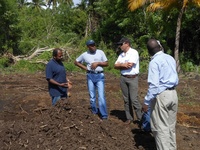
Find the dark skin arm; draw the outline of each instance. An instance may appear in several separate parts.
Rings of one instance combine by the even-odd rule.
[[[107,61],[105,62],[95,62],[91,64],[91,69],[95,70],[98,66],[104,67],[108,66],[108,62]],[[82,69],[87,71],[87,67],[81,63],[76,61],[75,60],[74,64]]]
[[[147,112],[148,108],[148,105],[144,104],[142,106],[142,110],[143,112]]]
[[[67,83],[59,83],[53,79],[48,79],[48,83],[49,82],[53,84],[59,86],[68,88],[66,87],[68,87]]]
[[[87,71],[87,67],[81,63],[76,61],[73,63],[80,68]]]
[[[107,61],[105,62],[95,62],[91,64],[91,69],[95,70],[98,66],[104,67],[108,66],[108,62]]]

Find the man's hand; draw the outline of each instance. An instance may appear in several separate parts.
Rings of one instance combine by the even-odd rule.
[[[142,110],[143,112],[147,112],[148,110],[148,105],[144,104],[143,103]]]
[[[125,68],[130,69],[133,65],[133,63],[127,62],[125,63],[124,64]]]
[[[72,82],[70,81],[67,82],[68,86],[67,84],[69,90],[70,89],[72,88]]]
[[[95,62],[91,64],[91,69],[94,70],[98,67],[99,63],[97,62]]]
[[[68,83],[61,83],[60,85],[61,87],[65,87],[68,88]]]

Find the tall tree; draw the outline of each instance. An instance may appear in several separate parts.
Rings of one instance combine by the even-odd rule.
[[[20,30],[17,26],[17,25],[19,21],[18,19],[17,4],[15,1],[11,0],[0,0],[0,54],[7,53],[5,52],[13,53],[17,53],[18,49],[18,45],[17,45],[21,37],[20,36],[21,31]]]
[[[19,8],[23,8],[22,7],[27,5],[27,0],[17,0],[18,6]]]
[[[101,2],[101,0],[82,0],[80,4],[78,4],[77,8],[78,8],[85,11],[86,13],[87,11],[87,21],[85,29],[85,37],[91,36],[91,34],[95,32],[98,28],[99,27],[98,25],[99,19],[99,15],[96,10],[95,11],[98,2]]]
[[[29,3],[29,6],[40,11],[42,8],[42,7],[46,7],[46,4],[42,1],[44,0],[32,0],[32,3]]]
[[[176,33],[175,44],[174,55],[177,65],[177,69],[178,73],[180,70],[179,53],[180,34],[180,33],[182,18],[183,14],[188,5],[195,5],[200,7],[200,0],[128,0],[129,6],[128,4],[128,8],[132,11],[133,11],[147,4],[147,11],[154,11],[160,9],[169,11],[168,10],[172,9],[170,8],[177,8],[179,11],[178,19],[177,20]]]
[[[70,6],[73,4],[73,0],[46,0],[47,3],[50,8],[53,3],[53,8],[56,8],[59,3],[65,3]]]

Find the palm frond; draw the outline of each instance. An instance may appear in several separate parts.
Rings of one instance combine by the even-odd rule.
[[[157,0],[159,1],[153,0],[155,1],[151,0],[151,2],[149,6],[147,7],[147,11],[155,11],[159,9],[166,9],[173,5],[173,4],[177,3],[177,0]]]
[[[152,3],[147,7],[147,11],[154,11],[160,9],[164,8],[163,7],[162,3],[160,2],[155,2],[157,3]]]
[[[188,3],[188,0],[183,0],[183,7],[186,7]]]
[[[133,11],[142,6],[145,4],[146,0],[128,0],[128,8],[132,11]]]
[[[200,7],[200,0],[193,0],[193,3]]]
[[[193,3],[200,7],[200,0],[191,0],[193,1],[187,0],[183,0],[182,6],[180,6],[180,4],[178,0],[128,0],[128,8],[132,11],[133,11],[148,3],[150,5],[147,7],[147,11],[154,11],[160,9],[165,9],[170,8],[174,6],[185,7],[189,4],[187,3]]]

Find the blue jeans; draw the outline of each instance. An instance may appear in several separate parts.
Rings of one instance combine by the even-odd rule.
[[[61,96],[56,97],[52,96],[52,105],[55,106],[55,105],[57,102],[57,101],[61,99]]]
[[[87,82],[90,99],[90,103],[91,107],[93,113],[96,114],[98,113],[98,109],[96,105],[96,89],[98,93],[98,101],[99,111],[101,115],[102,118],[107,118],[108,116],[106,102],[104,90],[105,88],[104,83],[105,85],[105,78],[103,73],[94,74],[88,73],[87,76]]]

